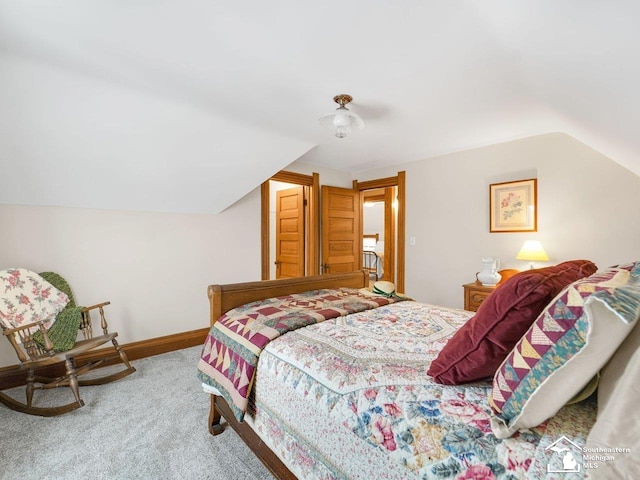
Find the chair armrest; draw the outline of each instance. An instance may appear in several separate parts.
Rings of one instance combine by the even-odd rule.
[[[3,334],[6,335],[10,335],[21,332],[22,330],[26,330],[34,327],[38,327],[38,325],[42,331],[47,330],[42,327],[44,322],[40,321],[42,322],[34,322],[27,324],[22,325],[18,327],[8,328],[3,328]]]
[[[103,307],[110,304],[110,301],[106,301],[108,302],[105,302],[94,305],[87,307],[83,307],[82,309],[82,313],[84,313],[89,312],[89,311],[94,309]]]
[[[29,330],[37,326],[42,333],[44,342],[44,346],[43,347],[47,354],[51,355],[53,352],[54,346],[49,337],[45,325],[45,320],[31,323],[12,328],[3,328],[3,334],[7,337],[14,348],[21,362],[27,361],[28,359],[21,347],[20,349],[19,343],[23,344],[30,357],[34,354],[33,348],[36,345]]]
[[[90,311],[97,309],[99,310],[100,318],[100,324],[104,335],[108,334],[108,325],[105,316],[103,307],[109,305],[111,301],[108,301],[87,307],[82,308],[83,323],[81,328],[85,334],[85,338],[92,337],[93,335],[91,329]]]

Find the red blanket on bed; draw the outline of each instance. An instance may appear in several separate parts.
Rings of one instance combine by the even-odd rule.
[[[244,305],[231,310],[222,316],[212,327],[206,339],[198,366],[198,376],[203,382],[216,388],[227,401],[239,422],[243,419],[254,378],[255,371],[260,353],[270,341],[289,331],[329,319],[374,308],[396,302],[405,299],[400,297],[388,297],[373,295],[366,295],[355,289],[342,288],[333,290],[319,290],[268,299]]]

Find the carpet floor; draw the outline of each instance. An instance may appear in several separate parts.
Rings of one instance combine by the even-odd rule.
[[[209,396],[203,392],[196,376],[196,365],[202,347],[194,347],[132,362],[138,371],[129,376],[107,385],[80,387],[85,407],[57,417],[38,417],[15,412],[0,404],[0,479],[15,480],[47,479],[150,479],[273,480],[272,476],[230,427],[215,438],[209,434],[207,427]],[[71,402],[72,394],[68,387],[35,392],[33,405],[46,406]],[[24,387],[6,392],[24,402]],[[97,372],[101,374],[115,367],[108,367]]]

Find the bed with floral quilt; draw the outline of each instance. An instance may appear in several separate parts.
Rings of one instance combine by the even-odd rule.
[[[488,378],[456,385],[437,382],[428,372],[431,364],[451,340],[474,316],[473,312],[410,301],[387,301],[380,297],[373,308],[361,308],[290,329],[275,336],[260,349],[248,391],[246,408],[239,416],[237,407],[228,407],[234,400],[221,383],[208,381],[200,362],[199,373],[203,386],[213,397],[209,421],[212,434],[221,431],[221,413],[277,478],[322,479],[537,479],[584,478],[588,467],[596,468],[581,456],[591,429],[596,421],[597,401],[592,389],[576,401],[568,402],[574,392],[547,418],[535,425],[519,424],[505,435],[495,426],[501,412],[496,409],[496,396],[505,401],[494,379]],[[295,295],[310,287],[324,288],[329,280],[325,277],[307,277],[303,286],[293,281],[254,282],[222,292],[209,292],[212,303],[212,319],[241,298],[231,299],[241,290],[251,300],[277,297],[288,291]],[[332,281],[334,286],[349,283],[356,297],[362,294],[357,288],[366,281],[359,273],[342,275]],[[513,358],[500,364],[503,375]],[[518,385],[510,378],[509,383],[516,397]],[[519,343],[517,348],[526,355],[528,350]],[[514,371],[524,375],[516,360]],[[230,299],[226,305],[221,299],[226,296]]]

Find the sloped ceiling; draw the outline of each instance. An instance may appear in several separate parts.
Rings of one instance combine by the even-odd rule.
[[[0,203],[177,212],[219,213],[282,168],[297,160],[353,172],[558,130],[570,134],[640,175],[640,63],[638,59],[640,4],[633,1],[536,0],[340,1],[303,2],[299,1],[130,0],[0,1]],[[336,107],[331,98],[341,92],[355,97],[350,107],[365,119],[365,130],[340,140],[320,128],[316,119]]]

